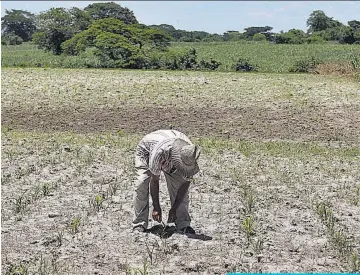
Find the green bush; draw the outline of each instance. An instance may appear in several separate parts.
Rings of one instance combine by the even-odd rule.
[[[256,41],[265,41],[267,40],[265,35],[261,33],[257,33],[253,36],[253,40]]]
[[[235,63],[233,67],[234,67],[235,71],[247,72],[258,71],[258,66],[250,63],[247,59],[239,58],[241,59],[238,59],[236,63]]]
[[[163,62],[158,62],[160,68],[163,68],[173,70],[215,70],[222,64],[211,58],[210,61],[203,60],[203,58],[199,63],[197,60],[197,54],[196,49],[192,48],[185,52],[172,52],[170,51],[163,56],[164,60]]]
[[[290,68],[289,72],[302,73],[314,73],[314,71],[317,65],[321,63],[319,60],[314,57],[310,57],[312,58],[304,59],[303,59],[296,61],[292,68]]]
[[[218,62],[215,60],[211,58],[210,61],[206,61],[202,59],[199,64],[200,69],[210,70],[214,70],[218,69],[221,64],[222,63]]]
[[[19,45],[23,43],[23,39],[19,36],[14,34],[15,33],[8,33],[10,34],[6,34],[1,37],[1,44],[4,45]]]
[[[322,44],[326,43],[326,42],[323,37],[322,37],[319,35],[312,35],[306,39],[306,43],[311,44]]]

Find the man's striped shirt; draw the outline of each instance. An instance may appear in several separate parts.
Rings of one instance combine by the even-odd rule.
[[[143,163],[147,165],[151,173],[155,175],[160,175],[161,171],[169,172],[172,167],[170,152],[172,145],[176,138],[180,138],[184,140],[190,144],[192,144],[188,137],[184,134],[176,130],[158,130],[148,134],[142,139],[138,145],[136,154],[140,159]]]

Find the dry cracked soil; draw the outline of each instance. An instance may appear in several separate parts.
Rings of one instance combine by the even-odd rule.
[[[331,272],[360,271],[360,160],[360,84],[336,76],[178,72],[161,72],[105,70],[16,69],[2,69],[2,137],[1,236],[2,274],[107,274],[225,274],[229,272]],[[197,235],[172,234],[169,238],[162,238],[155,234],[132,232],[134,177],[133,160],[134,148],[142,135],[156,129],[171,127],[180,130],[201,146],[200,173],[195,177],[190,189],[190,212]],[[165,218],[170,207],[165,182],[161,177],[161,202]]]

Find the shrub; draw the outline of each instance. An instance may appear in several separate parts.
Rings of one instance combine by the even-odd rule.
[[[309,44],[322,44],[326,42],[320,35],[312,35],[306,39],[306,42]]]
[[[10,34],[6,34],[1,37],[1,44],[4,45],[19,45],[23,43],[23,39],[19,36],[14,34],[15,33],[8,33]]]
[[[221,64],[222,63],[218,62],[215,60],[211,58],[210,61],[209,63],[209,61],[201,60],[199,64],[199,66],[201,69],[212,70],[216,70]]]
[[[315,71],[316,66],[320,64],[320,61],[315,58],[316,57],[312,57],[308,59],[303,59],[296,61],[293,67],[291,68],[290,68],[289,72],[304,73],[314,73]]]
[[[261,33],[257,33],[253,36],[253,40],[256,41],[265,41],[267,40],[265,35]]]
[[[250,63],[247,59],[246,59],[241,58],[237,60],[237,61],[233,67],[234,67],[235,71],[247,72],[256,71],[258,70],[258,66]]]
[[[158,61],[156,64],[161,67],[166,69],[175,70],[215,70],[222,64],[213,59],[209,61],[201,60],[198,64],[197,57],[196,49],[192,48],[186,52],[178,53],[180,52],[175,53],[170,51],[164,55],[164,61]]]

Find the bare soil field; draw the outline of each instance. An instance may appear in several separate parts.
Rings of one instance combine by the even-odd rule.
[[[2,69],[2,139],[1,234],[2,274],[224,274],[228,272],[360,272],[360,84],[338,76],[185,72],[41,69]],[[197,235],[174,234],[166,239],[155,234],[132,232],[133,168],[134,148],[142,135],[156,129],[171,127],[182,131],[202,147],[201,172],[195,177],[190,190],[190,212]],[[161,185],[161,201],[165,218],[170,207],[165,183]]]

